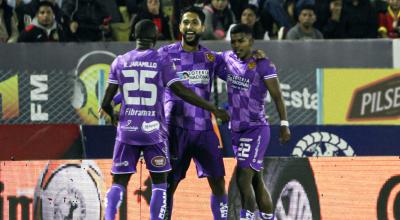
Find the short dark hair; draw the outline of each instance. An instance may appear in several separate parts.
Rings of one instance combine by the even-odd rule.
[[[50,7],[52,10],[54,14],[54,6],[51,2],[47,1],[40,1],[37,5],[36,10],[36,14],[38,13],[40,8],[44,6],[45,7]]]
[[[313,5],[309,4],[306,4],[302,6],[299,11],[299,16],[300,14],[303,10],[310,10],[314,12],[315,14],[315,7]]]
[[[192,6],[188,6],[190,7],[187,7],[181,10],[180,19],[182,22],[182,18],[184,14],[189,12],[194,13],[196,13],[199,17],[201,21],[202,24],[204,24],[205,19],[205,15],[203,11],[200,7]]]
[[[255,13],[256,17],[259,17],[259,11],[258,7],[252,4],[249,4],[244,7],[243,8],[241,14],[245,11],[243,10],[249,9],[253,11]]]
[[[136,40],[137,39],[155,39],[157,36],[157,30],[156,26],[151,20],[147,19],[143,19],[137,23],[136,24],[134,28],[135,32],[134,32]]]
[[[230,32],[230,34],[235,34],[242,33],[252,36],[253,31],[252,28],[247,25],[243,24],[239,23],[241,24],[235,24],[232,28]]]

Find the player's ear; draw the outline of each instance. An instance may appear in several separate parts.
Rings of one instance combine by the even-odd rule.
[[[204,32],[205,30],[205,25],[203,23],[202,26],[201,31]]]
[[[253,46],[254,40],[254,38],[252,36],[248,36],[248,38],[251,46],[252,44]]]

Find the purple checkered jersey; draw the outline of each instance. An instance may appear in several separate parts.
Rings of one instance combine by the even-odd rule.
[[[178,77],[181,79],[184,85],[206,100],[210,100],[211,87],[214,74],[222,74],[225,69],[225,64],[222,59],[221,55],[200,45],[198,51],[191,52],[187,52],[183,50],[181,42],[177,42],[160,48],[158,52],[168,54],[172,60],[176,68]],[[171,90],[167,88],[165,96],[165,108],[167,124],[190,130],[199,130],[199,131],[212,129],[211,116],[210,112],[189,104],[173,94]]]
[[[165,89],[174,82],[180,80],[177,76],[173,64],[168,57],[162,55],[153,49],[147,50],[134,50],[127,53],[116,58],[111,65],[108,82],[112,84],[118,84],[122,97],[121,107],[116,139],[121,142],[134,145],[147,145],[156,144],[167,140],[167,131],[163,104]]]
[[[264,104],[267,93],[267,89],[264,83],[264,79],[269,79],[277,77],[276,66],[268,59],[255,60],[253,57],[245,61],[240,60],[233,51],[227,51],[222,54],[224,60],[225,60],[228,71],[226,75],[220,77],[227,81],[229,109],[231,120],[231,127],[233,131],[241,131],[250,126],[266,125],[267,123],[265,116]]]

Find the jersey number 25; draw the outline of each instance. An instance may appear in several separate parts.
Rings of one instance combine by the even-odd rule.
[[[140,70],[140,73],[136,70],[121,70],[124,77],[133,77],[133,82],[128,83],[124,83],[122,88],[125,101],[127,105],[138,105],[151,106],[155,105],[157,98],[157,86],[151,83],[147,83],[145,79],[152,79],[157,75],[157,71],[144,70]],[[129,91],[146,91],[151,93],[150,98],[140,97],[133,97],[129,96]]]

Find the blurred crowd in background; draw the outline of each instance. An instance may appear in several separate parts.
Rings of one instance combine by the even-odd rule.
[[[400,0],[0,0],[0,43],[29,42],[47,42],[51,41],[62,42],[131,41],[135,40],[132,34],[132,28],[139,21],[143,19],[151,19],[158,28],[158,40],[172,41],[181,39],[179,31],[180,13],[181,9],[191,5],[202,7],[206,16],[205,25],[205,30],[202,36],[202,40],[230,40],[229,31],[234,24],[241,23],[252,26],[255,39],[266,40],[284,39],[295,40],[320,39],[355,39],[400,38]]]

